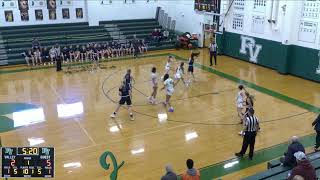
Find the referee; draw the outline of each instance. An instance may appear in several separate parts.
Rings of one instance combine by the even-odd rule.
[[[254,151],[255,140],[257,132],[260,129],[259,124],[258,118],[254,116],[254,110],[251,108],[250,108],[244,122],[245,126],[243,132],[244,130],[244,135],[242,147],[240,152],[234,154],[238,157],[243,157],[248,147],[248,145],[250,145],[249,154],[249,159],[252,160]]]

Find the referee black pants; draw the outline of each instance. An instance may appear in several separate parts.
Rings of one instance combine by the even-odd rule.
[[[255,141],[256,135],[258,133],[254,132],[245,131],[245,135],[244,135],[242,147],[240,153],[242,155],[244,155],[245,154],[248,147],[249,145],[249,158],[252,158],[253,157]]]
[[[214,58],[214,64],[217,65],[217,52],[211,52],[210,50],[210,66],[212,66],[213,65],[212,58]]]

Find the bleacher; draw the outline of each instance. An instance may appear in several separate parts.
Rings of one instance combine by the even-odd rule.
[[[58,43],[60,46],[71,45],[83,45],[90,42],[108,42],[113,40],[120,41],[124,39],[128,40],[132,39],[135,33],[137,38],[144,38],[148,37],[154,28],[161,28],[155,19],[142,19],[138,20],[130,20],[114,21],[100,22],[100,26],[89,26],[87,22],[81,23],[49,24],[45,25],[34,25],[10,27],[0,27],[0,47],[2,47],[0,57],[0,65],[24,64],[25,62],[21,53],[27,49],[31,49],[31,44],[32,38],[38,38],[41,44],[41,46],[50,47]],[[155,43],[148,44],[150,50],[173,48],[175,43],[168,41],[159,44]],[[112,26],[117,28],[107,28]]]
[[[151,33],[155,28],[164,30],[155,19],[141,19],[139,20],[132,20],[110,21],[104,21],[100,22],[100,26],[102,26],[108,31],[110,35],[113,39],[121,41],[124,40],[132,39],[135,34],[138,39],[144,38],[147,41],[149,50],[154,50],[165,49],[174,48],[174,42],[172,41],[162,41],[161,43],[151,42],[148,41],[148,36],[149,38]],[[174,32],[170,30],[170,38],[174,40]]]
[[[281,163],[279,159],[275,159],[267,163],[267,170],[254,175],[248,177],[243,179],[244,180],[283,180],[287,179],[288,175],[291,170],[291,168],[289,167],[282,166]],[[320,152],[315,152],[313,153],[307,154],[307,156],[309,160],[315,169],[316,169],[317,177],[320,177]]]

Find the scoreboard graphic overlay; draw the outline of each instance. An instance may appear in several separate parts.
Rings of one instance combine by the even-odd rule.
[[[5,178],[15,177],[34,178],[32,177],[53,178],[54,176],[54,148],[50,147],[1,147],[2,159],[2,169],[1,176]]]
[[[194,9],[198,11],[202,11],[216,13],[220,13],[220,6],[221,0],[195,0],[194,5]]]

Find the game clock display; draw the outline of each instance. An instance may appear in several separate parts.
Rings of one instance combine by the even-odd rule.
[[[35,177],[50,178],[54,178],[54,148],[50,147],[1,147],[2,157],[2,177],[6,178],[13,177],[21,177],[30,178]]]
[[[220,13],[220,4],[221,0],[195,0],[194,7],[195,10],[200,11],[211,12],[216,13]]]

